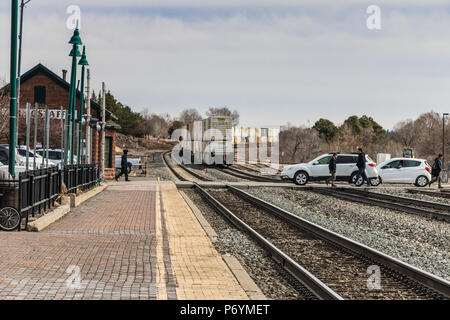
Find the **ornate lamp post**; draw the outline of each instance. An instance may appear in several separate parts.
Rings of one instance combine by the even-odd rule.
[[[79,124],[78,140],[77,155],[77,163],[80,164],[81,162],[81,151],[82,129],[83,119],[84,97],[84,87],[85,71],[85,67],[89,65],[86,56],[85,46],[83,46],[83,52],[80,60],[78,64],[82,66],[81,85],[81,96],[79,114],[78,118]],[[88,99],[90,98],[89,96]]]
[[[70,148],[70,163],[73,164],[74,156],[74,135],[75,131],[74,120],[75,116],[76,88],[77,57],[81,56],[77,46],[83,44],[79,35],[79,30],[80,29],[76,28],[72,37],[69,43],[73,45],[72,49],[69,56],[73,57],[72,58],[72,62],[71,79],[70,86],[69,105],[67,126],[66,128],[67,132],[66,141],[67,141],[65,150],[64,151],[64,163],[67,164],[68,162],[68,151]]]
[[[11,12],[11,46],[10,69],[10,117],[9,140],[9,167],[8,167],[10,175],[15,179],[15,163],[16,141],[16,118],[17,96],[17,71],[18,55],[17,51],[18,33],[18,0],[11,0],[12,7]]]

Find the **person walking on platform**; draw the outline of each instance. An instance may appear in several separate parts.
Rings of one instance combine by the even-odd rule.
[[[358,148],[358,158],[357,162],[358,172],[356,176],[354,181],[352,181],[352,185],[356,186],[357,181],[358,181],[361,176],[363,177],[363,184],[365,179],[367,182],[367,187],[371,187],[370,181],[366,173],[366,156],[362,149],[363,148]]]
[[[432,172],[431,173],[432,177],[429,183],[429,187],[431,187],[432,183],[436,182],[437,180],[438,184],[438,188],[443,188],[442,185],[442,180],[441,176],[442,166],[443,155],[441,154],[439,154],[437,158],[435,160],[432,168]]]
[[[338,154],[337,153],[333,153],[333,155],[330,160],[329,163],[329,171],[331,175],[331,177],[326,180],[326,184],[328,185],[331,181],[331,186],[334,187],[336,187],[335,183],[336,179],[336,160],[338,156]]]
[[[127,156],[128,150],[124,149],[126,150],[123,150],[123,154],[121,160],[121,169],[120,173],[116,175],[115,179],[117,182],[119,178],[123,175],[125,175],[125,181],[130,181],[128,178],[128,165]]]

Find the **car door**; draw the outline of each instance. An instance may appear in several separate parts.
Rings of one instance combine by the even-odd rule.
[[[313,162],[310,169],[311,173],[310,177],[314,179],[322,179],[330,176],[329,169],[329,162],[332,156],[331,155],[327,155],[327,156],[322,157]]]
[[[336,173],[338,178],[342,180],[342,179],[347,180],[355,169],[356,167],[357,157],[350,155],[339,155],[337,159],[337,163],[336,167],[337,167]]]
[[[401,173],[401,178],[400,178],[403,183],[415,183],[417,178],[420,174],[420,170],[421,162],[417,160],[404,160],[403,163],[403,167],[404,168],[400,169]]]
[[[394,160],[381,167],[379,173],[381,177],[383,182],[388,183],[397,183],[402,182],[401,179],[401,175],[399,167],[401,162],[401,160]]]

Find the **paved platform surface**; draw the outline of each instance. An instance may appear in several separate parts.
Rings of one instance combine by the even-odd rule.
[[[76,208],[69,214],[40,233],[14,232],[10,233],[0,232],[0,299],[248,299],[246,294],[213,246],[193,214],[173,184],[140,184],[112,185],[105,191]]]

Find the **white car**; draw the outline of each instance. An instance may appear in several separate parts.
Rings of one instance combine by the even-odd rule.
[[[330,177],[329,168],[329,162],[332,156],[332,153],[322,155],[307,163],[305,163],[290,165],[284,167],[281,173],[281,178],[287,180],[291,180],[298,185],[304,185],[311,181],[317,181],[324,180]],[[356,186],[361,186],[364,182],[361,176],[358,181],[354,181],[358,172],[357,164],[358,154],[354,153],[339,153],[336,162],[336,180],[339,181],[355,182]],[[376,163],[366,154],[366,173],[370,180],[372,185],[377,185],[372,182],[377,180],[379,176],[376,166]]]
[[[379,175],[378,183],[393,183],[414,184],[419,187],[425,187],[431,179],[431,167],[426,160],[422,159],[400,158],[393,158],[378,165],[377,168]]]
[[[38,169],[45,168],[46,166],[46,162],[45,160],[43,165],[43,157],[37,153],[36,154],[36,168]],[[19,155],[25,160],[23,160],[26,164],[26,153],[27,155],[26,147],[20,146],[18,150]],[[33,168],[34,158],[34,150],[30,150],[28,151],[29,159],[29,167]],[[49,160],[49,167],[55,166],[58,165],[53,162],[54,161]]]
[[[9,168],[8,164],[3,164],[5,163],[0,162],[0,180],[10,180],[11,178],[11,176],[9,174]],[[26,171],[26,167],[24,166],[22,166],[16,165],[15,168],[16,179],[14,180],[18,180],[19,178],[19,174]]]

